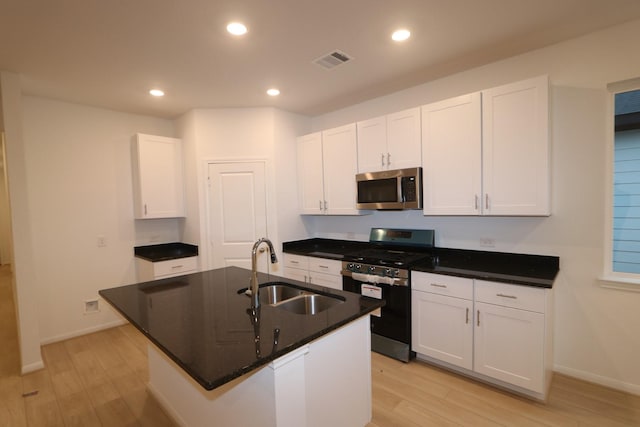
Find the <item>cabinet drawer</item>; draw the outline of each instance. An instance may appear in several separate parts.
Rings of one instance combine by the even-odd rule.
[[[412,289],[427,292],[471,300],[473,299],[473,281],[472,279],[414,271],[412,275],[411,283]]]
[[[286,267],[297,268],[301,269],[308,270],[309,264],[309,257],[299,255],[291,254],[284,254],[284,266]]]
[[[319,258],[313,257],[309,257],[308,260],[309,263],[308,267],[310,271],[323,273],[335,275],[340,275],[342,265],[341,261],[329,259]]]
[[[508,307],[543,313],[545,312],[545,289],[532,287],[479,280],[476,280],[476,301]]]
[[[153,264],[154,272],[154,276],[158,278],[166,276],[184,274],[197,270],[197,257],[187,257],[185,258],[181,258],[164,261],[154,262]]]

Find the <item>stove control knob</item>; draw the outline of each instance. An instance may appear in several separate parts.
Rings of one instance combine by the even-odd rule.
[[[388,276],[392,277],[393,275],[393,273],[391,269],[390,268],[386,268],[388,269],[385,269],[385,275]]]
[[[355,266],[355,270],[359,271],[361,270],[361,266],[360,264],[356,264]]]
[[[369,266],[369,268],[368,269],[370,273],[375,273],[376,267],[374,266]]]
[[[348,265],[347,263],[347,270],[352,271],[354,267],[354,264],[353,263],[349,263]]]

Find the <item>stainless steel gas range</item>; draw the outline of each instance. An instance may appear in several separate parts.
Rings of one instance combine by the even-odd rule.
[[[434,245],[434,230],[373,228],[370,233],[369,248],[345,255],[342,265],[343,289],[373,298],[384,299],[386,303],[380,312],[371,316],[372,350],[405,362],[416,356],[411,350],[411,303],[410,272],[411,266],[432,259],[431,250]]]

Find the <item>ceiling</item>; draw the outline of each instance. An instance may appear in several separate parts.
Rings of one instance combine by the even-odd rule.
[[[228,0],[0,0],[0,68],[21,74],[24,93],[134,113],[174,119],[192,108],[249,107],[271,106],[306,115],[318,115],[447,75],[640,17],[640,1],[631,0]],[[328,71],[312,61],[335,50],[343,51],[354,59]],[[225,31],[226,24],[234,19],[245,23],[250,31],[242,37],[233,37]],[[401,26],[410,29],[413,37],[402,43],[392,42],[390,33]],[[163,98],[152,98],[147,91],[156,86],[167,92]],[[281,90],[280,97],[269,98],[264,91],[275,86]]]

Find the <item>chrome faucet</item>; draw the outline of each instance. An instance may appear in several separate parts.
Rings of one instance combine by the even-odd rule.
[[[266,243],[268,246],[270,254],[271,263],[278,263],[277,259],[272,242],[268,238],[264,237],[256,241],[252,249],[252,273],[250,281],[250,287],[246,293],[251,295],[252,299],[252,307],[259,307],[259,288],[257,274],[257,254],[259,246],[263,243]]]

